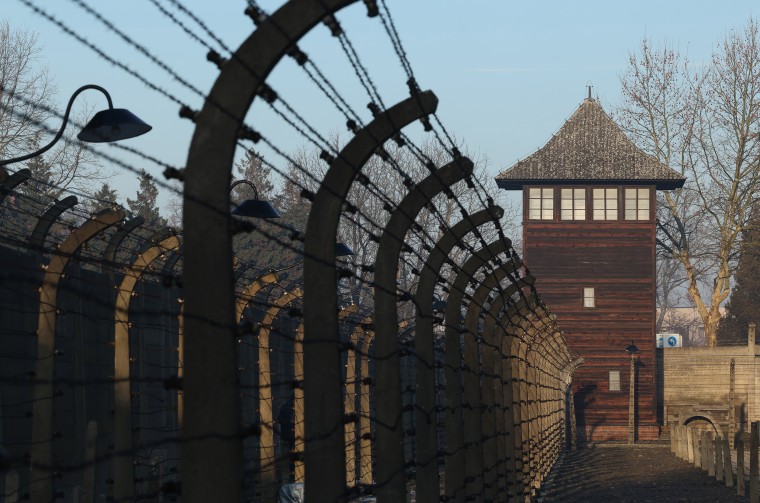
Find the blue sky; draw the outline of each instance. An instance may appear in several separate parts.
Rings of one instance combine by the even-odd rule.
[[[644,35],[656,43],[667,41],[687,53],[694,64],[707,63],[713,47],[727,30],[743,27],[749,17],[758,12],[756,1],[643,1],[635,2],[583,1],[510,2],[502,0],[447,1],[441,0],[386,0],[422,89],[432,89],[440,99],[438,112],[446,127],[472,151],[489,157],[489,170],[493,175],[543,145],[585,97],[588,83],[607,110],[620,102],[619,79],[631,51],[636,51]],[[3,0],[0,16],[13,27],[37,31],[47,67],[57,82],[59,107],[61,111],[73,90],[86,83],[100,84],[111,92],[116,107],[127,107],[155,128],[149,135],[127,141],[129,145],[179,167],[184,164],[193,124],[177,117],[178,106],[107,62],[17,0]],[[85,0],[202,92],[210,89],[219,71],[205,59],[206,49],[190,39],[148,0]],[[49,12],[83,37],[193,108],[201,108],[203,100],[167,75],[71,1],[28,0]],[[408,96],[405,76],[378,19],[367,19],[362,1],[341,11],[338,18],[363,59],[388,106]],[[344,120],[291,60],[285,60],[272,74],[270,85],[322,132],[345,134]],[[369,121],[368,101],[337,43],[323,26],[316,28],[300,44],[360,114]],[[246,5],[243,0],[184,0],[184,4],[199,16],[227,47],[235,49],[254,30],[253,22],[242,13]],[[247,121],[287,151],[294,151],[305,141],[276,118],[262,102],[254,104]],[[118,170],[113,182],[123,197],[132,196],[137,186],[136,177]],[[138,159],[124,157],[125,162],[159,176],[161,169]],[[91,92],[86,101],[97,108],[104,105],[100,96]],[[260,1],[261,7],[272,12],[281,1]],[[166,0],[156,0],[173,11]],[[271,162],[285,164],[273,156]]]

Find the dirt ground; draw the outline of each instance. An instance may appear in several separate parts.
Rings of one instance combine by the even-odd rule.
[[[667,446],[597,446],[566,453],[563,462],[558,466],[549,485],[538,498],[545,503],[561,502],[566,503],[638,502],[645,503],[676,502],[709,502],[722,503],[747,502],[749,498],[737,496],[735,490],[709,477],[706,472],[696,468],[672,454]],[[747,483],[745,483],[746,493],[750,491]]]

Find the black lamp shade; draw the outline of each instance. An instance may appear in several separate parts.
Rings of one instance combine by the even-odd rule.
[[[354,255],[355,253],[345,244],[341,242],[337,242],[335,246],[335,256],[337,257]]]
[[[269,202],[255,199],[250,199],[243,202],[231,211],[233,215],[244,217],[263,218],[280,218],[280,214],[276,210]]]
[[[96,143],[118,141],[139,136],[149,131],[153,128],[144,122],[136,116],[126,109],[117,109],[113,108],[98,112],[95,115],[77,136],[81,141]]]

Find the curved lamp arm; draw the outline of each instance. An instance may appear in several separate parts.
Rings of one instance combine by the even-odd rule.
[[[6,160],[0,160],[0,166],[6,165],[26,160],[43,154],[59,141],[67,125],[72,105],[77,96],[87,89],[94,89],[100,91],[105,95],[108,103],[109,109],[113,109],[112,99],[107,91],[103,87],[93,84],[89,84],[81,87],[75,91],[69,100],[63,119],[63,122],[59,131],[49,144],[34,152],[19,157]]]
[[[254,198],[255,200],[259,200],[258,192],[256,187],[254,183],[246,179],[242,179],[236,181],[231,184],[230,189],[230,193],[237,186],[244,183],[249,185],[253,190],[254,194]]]

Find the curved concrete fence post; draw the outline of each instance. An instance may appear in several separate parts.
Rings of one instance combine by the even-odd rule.
[[[449,501],[463,502],[469,493],[468,486],[476,482],[477,474],[482,473],[482,459],[473,466],[468,466],[465,461],[466,448],[464,434],[464,424],[463,376],[469,372],[476,372],[477,367],[466,371],[463,367],[462,329],[460,319],[462,303],[467,285],[478,269],[501,253],[510,252],[511,241],[499,239],[480,249],[470,256],[459,270],[449,293],[445,314],[445,382],[446,411],[445,422],[447,458],[445,468],[445,492]],[[469,337],[464,337],[465,350],[470,351],[474,341],[468,341]]]
[[[508,419],[507,414],[511,414],[512,404],[505,402],[504,387],[511,384],[507,379],[503,360],[508,356],[504,346],[504,327],[501,323],[500,314],[504,308],[512,302],[510,290],[517,285],[511,285],[503,294],[495,296],[488,309],[489,315],[483,320],[483,331],[484,345],[492,346],[490,368],[488,359],[484,357],[484,369],[492,368],[493,376],[491,381],[493,384],[492,397],[494,408],[493,414],[495,442],[495,453],[496,459],[493,469],[495,476],[494,485],[496,489],[496,496],[493,501],[506,502],[509,498],[509,490],[507,474],[508,470],[508,463],[506,443],[510,439],[506,423]],[[486,383],[484,381],[484,401],[488,400]],[[484,419],[484,435],[489,429]]]
[[[522,326],[525,322],[525,314],[529,312],[525,305],[525,299],[521,298],[514,304],[508,308],[502,317],[501,325],[506,327],[505,336],[502,341],[507,357],[502,360],[504,377],[507,384],[503,389],[503,400],[511,409],[506,418],[506,427],[508,440],[506,444],[508,485],[510,498],[521,498],[523,493],[522,450],[522,419],[525,414],[522,396],[522,380],[520,352],[520,347],[524,345],[524,338],[522,332]]]
[[[304,324],[302,319],[296,332],[294,348],[294,379],[296,383],[294,391],[294,469],[294,482],[299,483],[303,483],[305,474],[303,458],[304,446],[304,420],[303,363],[303,344]]]
[[[526,447],[529,436],[527,428],[529,420],[529,413],[527,405],[527,391],[526,386],[527,378],[525,356],[526,346],[530,338],[529,333],[523,326],[524,322],[524,317],[528,310],[518,304],[517,311],[523,311],[516,314],[518,318],[512,333],[513,347],[511,353],[513,357],[512,364],[513,393],[514,407],[514,447],[515,475],[517,484],[516,489],[516,496],[523,499],[528,483],[526,457],[529,453]]]
[[[514,412],[514,443],[508,443],[508,449],[514,449],[515,467],[509,470],[509,474],[515,476],[516,497],[530,499],[538,491],[564,446],[565,410],[565,380],[569,379],[568,371],[572,372],[579,363],[572,355],[550,312],[546,310],[538,297],[521,297],[502,317],[510,342],[509,354],[512,364],[507,371],[512,372]]]
[[[32,444],[30,450],[30,500],[35,503],[46,503],[54,499],[53,460],[53,422],[55,339],[57,315],[56,310],[58,287],[70,258],[80,249],[82,245],[102,231],[122,220],[125,216],[120,210],[106,209],[94,215],[68,236],[53,254],[44,274],[40,291],[39,314],[37,333],[37,345],[32,426]]]
[[[483,431],[488,443],[488,435],[492,430],[494,460],[490,468],[487,452],[490,447],[484,445],[485,483],[485,492],[489,493],[488,483],[492,484],[495,495],[492,501],[502,502],[507,500],[508,490],[505,477],[507,466],[506,462],[505,415],[511,408],[511,404],[505,404],[503,397],[503,387],[506,383],[501,360],[506,357],[501,342],[504,327],[500,325],[500,314],[504,307],[513,301],[508,291],[516,285],[512,285],[501,295],[497,295],[492,299],[488,308],[488,314],[483,321],[482,337],[484,346],[492,349],[484,355],[483,362],[484,372],[490,372],[490,379],[485,375],[483,382],[483,400],[486,405],[491,404],[492,410],[489,417],[484,417],[483,424]],[[491,427],[489,420],[494,423]]]
[[[241,493],[242,458],[239,391],[236,384],[238,378],[236,338],[231,336],[234,326],[234,286],[232,268],[231,222],[229,214],[230,184],[235,152],[246,114],[273,68],[302,37],[328,16],[356,0],[290,0],[270,16],[260,20],[257,29],[241,45],[230,58],[220,65],[221,71],[196,118],[196,125],[186,162],[183,218],[185,251],[184,265],[185,301],[188,316],[185,322],[185,367],[184,384],[186,416],[183,431],[183,501],[187,503],[216,501],[239,501]]]
[[[372,460],[373,455],[372,451],[371,414],[371,403],[370,399],[372,380],[369,370],[369,352],[374,340],[374,329],[372,317],[367,317],[362,322],[361,326],[362,332],[361,349],[358,353],[360,378],[359,423],[359,432],[360,436],[358,460],[359,468],[359,481],[362,486],[369,487],[373,485]]]
[[[358,387],[359,389],[357,366],[358,361],[357,354],[360,337],[362,333],[361,325],[357,323],[349,338],[349,343],[347,351],[345,387],[344,411],[346,419],[344,431],[346,455],[346,479],[348,488],[354,488],[357,484],[357,427],[360,408],[357,408]],[[344,325],[347,316],[354,314],[358,311],[358,306],[353,303],[339,312],[339,322]]]
[[[259,416],[261,425],[259,455],[260,462],[259,469],[259,484],[261,501],[274,501],[277,495],[276,474],[276,459],[274,433],[274,426],[270,356],[270,337],[274,322],[281,309],[294,300],[303,297],[303,291],[298,288],[280,296],[267,311],[260,325],[258,337],[258,359],[259,381],[258,387],[259,401]]]
[[[498,489],[500,468],[503,464],[503,432],[499,429],[503,420],[501,389],[503,378],[501,368],[501,348],[494,332],[499,313],[506,302],[522,288],[533,284],[533,278],[529,276],[515,280],[511,275],[520,264],[509,263],[507,267],[498,268],[483,280],[472,296],[465,318],[465,328],[471,334],[475,335],[479,319],[483,318],[483,326],[481,334],[481,359],[482,363],[481,380],[481,407],[474,407],[475,411],[482,410],[480,421],[482,425],[481,439],[472,448],[473,455],[481,454],[484,466],[483,477],[483,492],[486,501],[496,501],[501,494]],[[511,283],[495,296],[489,307],[485,308],[486,299],[505,278],[509,278]]]
[[[78,199],[72,195],[60,200],[55,201],[39,218],[29,239],[29,245],[31,249],[38,253],[44,252],[44,243],[53,224],[63,212],[74,207],[78,203]]]
[[[250,303],[263,288],[277,283],[278,279],[277,275],[271,271],[256,278],[255,280],[245,287],[241,293],[237,295],[235,314],[238,323],[242,320],[245,310]]]
[[[253,397],[256,379],[254,373],[259,371],[255,363],[258,359],[256,344],[252,341],[244,343],[242,337],[238,344],[238,366],[244,370],[239,370],[239,383],[242,388],[241,393],[242,397],[240,415],[242,423],[247,427],[259,423],[259,418],[256,403],[258,399]],[[268,272],[259,276],[243,288],[237,295],[235,307],[235,319],[237,324],[242,323],[245,311],[253,300],[265,288],[277,284],[278,278],[274,272]],[[248,449],[257,449],[260,443],[258,438],[247,436],[242,441],[245,454],[244,469],[246,473],[253,470],[255,466],[255,458],[248,453]]]
[[[416,428],[415,444],[416,458],[416,493],[421,501],[438,496],[440,489],[438,465],[439,450],[436,412],[437,408],[436,398],[434,320],[432,304],[434,296],[436,281],[443,265],[454,247],[471,232],[489,222],[497,222],[504,214],[503,209],[496,205],[472,214],[445,231],[430,253],[419,276],[419,281],[415,294],[416,317],[415,324],[415,348],[416,358],[415,377],[416,381],[415,398],[415,424],[428,426],[424,428]]]
[[[550,354],[544,346],[549,339],[550,333],[539,310],[533,316],[536,333],[528,355],[531,390],[532,434],[531,457],[531,495],[535,495],[542,483],[545,473],[548,455],[547,443],[549,430],[546,425],[546,419],[541,408],[544,402],[545,382],[550,365],[550,361],[546,357]]]
[[[305,340],[304,353],[306,425],[306,499],[341,501],[346,500],[345,471],[339,474],[334,472],[334,466],[345,466],[345,450],[343,444],[342,424],[341,353],[338,318],[337,270],[334,256],[338,225],[343,206],[352,184],[374,152],[406,126],[434,112],[437,106],[437,98],[429,91],[407,99],[378,114],[372,122],[358,132],[331,164],[314,199],[307,224],[304,257],[304,302]],[[398,489],[397,484],[382,487],[378,496],[393,492]]]
[[[6,176],[4,177],[0,176],[0,178],[4,178],[0,182],[0,207],[4,203],[5,199],[10,193],[14,191],[17,186],[26,181],[31,177],[31,171],[25,168],[17,171],[12,174],[8,175],[7,171],[2,167],[2,173]]]
[[[117,231],[110,238],[102,257],[101,271],[105,271],[112,272],[116,264],[116,257],[119,249],[128,235],[135,231],[139,226],[143,225],[145,221],[143,217],[137,216],[126,221],[118,227]]]
[[[489,293],[495,288],[500,287],[500,282],[516,271],[521,266],[510,260],[493,271],[480,282],[469,299],[463,325],[463,363],[465,370],[462,375],[463,387],[463,422],[466,465],[470,471],[465,472],[469,481],[466,499],[476,501],[490,495],[491,491],[485,491],[485,480],[488,464],[485,463],[495,461],[484,456],[484,435],[482,418],[487,414],[483,407],[481,378],[483,373],[482,366],[485,362],[485,354],[488,350],[482,346],[478,325],[485,301]]]
[[[178,248],[180,243],[177,236],[173,235],[155,243],[144,252],[139,254],[133,263],[124,270],[125,274],[117,290],[115,305],[114,357],[114,498],[118,501],[130,501],[134,498],[133,442],[129,330],[129,309],[135,286],[151,263],[168,251]]]
[[[404,468],[402,405],[398,332],[398,315],[396,285],[399,259],[406,235],[414,222],[417,214],[439,194],[452,185],[470,176],[473,170],[473,163],[468,158],[457,158],[415,185],[393,211],[381,237],[376,255],[374,280],[376,373],[375,394],[375,436],[377,457],[383,461],[376,466],[377,494],[379,501],[402,501],[407,493]]]
[[[165,261],[163,266],[161,270],[161,275],[162,279],[168,287],[167,278],[171,278],[174,273],[176,266],[183,254],[183,246],[181,243],[180,247],[176,250],[173,251]]]

